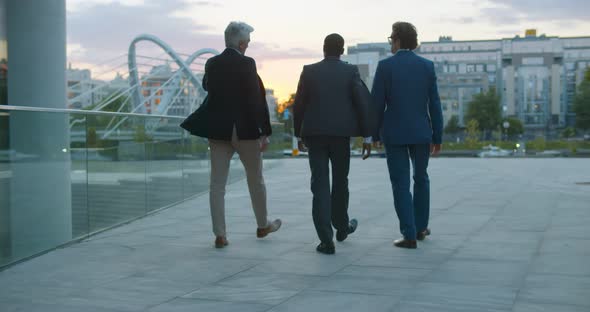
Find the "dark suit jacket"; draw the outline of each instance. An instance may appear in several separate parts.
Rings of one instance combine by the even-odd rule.
[[[367,89],[360,77],[357,67],[346,63],[334,57],[328,57],[317,63],[304,66],[299,82],[294,104],[294,128],[296,137],[323,136],[331,136],[350,137],[361,136],[365,137],[370,136],[369,103],[369,94]]]
[[[202,104],[180,124],[180,127],[186,130],[193,135],[201,137],[208,138],[209,137],[208,130],[208,105],[208,97],[205,98]]]
[[[208,118],[208,138],[227,141],[231,140],[234,124],[236,128],[237,135],[240,140],[253,140],[265,136],[270,136],[272,132],[270,122],[268,107],[266,101],[264,87],[257,74],[255,61],[251,58],[243,55],[236,50],[227,48],[220,54],[209,59],[205,66],[205,74],[203,78],[203,87],[208,93],[208,108],[207,112]]]
[[[436,76],[433,62],[417,55],[413,51],[405,51],[398,51],[395,55],[379,62],[372,87],[373,109],[377,115],[378,130],[374,132],[375,141],[380,139],[386,144],[404,145],[409,144],[427,144],[431,143],[442,144],[443,120],[440,100],[438,93]]]

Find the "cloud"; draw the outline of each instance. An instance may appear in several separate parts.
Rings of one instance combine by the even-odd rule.
[[[146,2],[143,0],[67,0],[67,12],[73,12],[88,9],[101,4],[106,5],[110,4],[115,3],[126,6],[137,6],[142,5]]]
[[[552,0],[489,0],[489,2],[506,9],[503,13],[515,15],[521,15],[523,20],[542,21],[558,21],[571,20],[586,21],[590,20],[590,1],[586,0],[562,0],[558,1]]]
[[[476,19],[473,17],[443,17],[439,19],[441,20],[440,21],[444,23],[461,24],[472,24],[476,22]]]
[[[69,61],[76,63],[94,64],[126,54],[132,40],[140,34],[150,34],[155,35],[172,47],[176,52],[188,54],[202,48],[214,48],[221,52],[224,48],[223,32],[212,33],[212,27],[195,22],[196,18],[192,18],[180,16],[176,13],[183,10],[187,10],[194,5],[207,6],[219,6],[211,1],[198,1],[168,0],[164,1],[150,0],[144,0],[142,5],[137,5],[138,0],[128,0],[124,2],[109,0],[93,0],[83,6],[79,6],[74,10],[68,9],[67,24],[69,56]],[[281,49],[279,45],[275,43],[252,41],[247,54],[256,58],[261,67],[264,60],[301,59],[318,57],[322,55],[321,50],[315,51],[304,49]],[[137,55],[158,56],[164,52],[154,44],[139,42],[137,46]]]
[[[523,19],[520,13],[510,8],[504,7],[488,7],[480,9],[480,19],[487,20],[498,26],[515,25],[520,24]]]
[[[590,0],[562,0],[558,1],[552,0],[490,0],[475,5],[478,10],[471,16],[443,16],[438,20],[443,23],[466,25],[471,25],[484,22],[499,28],[505,27],[512,28],[529,23],[549,22],[559,27],[563,28],[572,27],[580,22],[587,22],[590,18]],[[497,33],[507,33],[508,31],[501,30]]]
[[[202,6],[219,7],[223,7],[223,5],[217,2],[209,1],[195,1],[190,3],[197,6]]]
[[[82,55],[76,55],[75,61],[95,62],[118,55],[126,53],[131,42],[137,35],[146,33],[155,35],[167,43],[175,50],[180,52],[191,53],[201,48],[209,47],[220,49],[223,39],[221,35],[212,35],[204,32],[210,27],[196,23],[192,19],[180,17],[171,17],[173,11],[181,9],[186,6],[185,2],[177,0],[159,1],[148,1],[142,6],[131,6],[116,2],[110,3],[99,3],[90,8],[71,12],[67,16],[68,43],[78,45],[86,52]],[[138,45],[138,51],[145,48],[144,52],[151,53],[160,49],[154,45]]]
[[[278,49],[277,45],[273,44],[257,43],[253,42],[250,46],[246,54],[253,56],[258,60],[282,60],[301,59],[305,59],[321,57],[323,54],[321,47],[316,51],[314,50],[302,48],[297,48],[286,50]]]

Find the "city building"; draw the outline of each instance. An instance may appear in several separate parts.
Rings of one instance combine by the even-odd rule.
[[[278,99],[275,97],[273,89],[266,89],[266,98],[267,104],[269,108],[270,118],[271,122],[276,122],[277,120],[277,111]]]
[[[437,42],[422,42],[415,52],[435,63],[439,89],[445,122],[455,115],[463,126],[467,121],[464,117],[469,103],[474,95],[493,87],[500,92],[503,115],[518,117],[523,123],[527,132],[533,134],[544,134],[553,132],[558,128],[575,125],[575,117],[572,106],[576,87],[583,79],[584,73],[590,65],[590,37],[573,37],[565,38],[553,36],[537,35],[536,30],[527,30],[525,36],[494,40],[457,41],[447,36],[440,37]],[[363,43],[348,48],[348,53],[342,58],[347,62],[357,65],[362,78],[370,88],[379,61],[391,55],[389,43]]]
[[[67,91],[68,104],[68,108],[77,109],[82,109],[90,107],[101,102],[109,95],[107,91],[104,87],[106,82],[100,80],[92,79],[90,70],[86,69],[73,69],[70,64],[66,72],[68,93]]]
[[[181,77],[181,75],[177,75],[177,71],[173,71],[169,63],[153,67],[148,74],[142,77],[141,81],[142,87],[141,87],[144,105],[143,110],[139,113],[179,116],[187,116],[199,106],[203,100],[204,96],[189,87],[190,81]],[[202,79],[202,74],[197,74],[198,78]]]

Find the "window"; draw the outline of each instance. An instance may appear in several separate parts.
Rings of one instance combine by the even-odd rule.
[[[477,64],[476,67],[476,71],[478,72],[482,72],[486,71],[484,69],[484,65],[482,64]]]
[[[487,71],[490,72],[495,72],[496,70],[496,65],[492,64],[488,64],[487,67]]]
[[[522,64],[525,65],[542,65],[544,64],[544,60],[543,57],[524,57],[522,60]]]
[[[465,73],[467,72],[466,67],[467,67],[466,64],[459,64],[459,73]]]
[[[475,71],[475,65],[471,64],[468,64],[466,68],[466,72],[470,73]]]

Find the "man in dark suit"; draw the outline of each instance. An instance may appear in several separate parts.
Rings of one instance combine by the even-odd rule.
[[[411,23],[398,22],[392,25],[392,33],[389,39],[393,56],[379,62],[372,87],[373,108],[377,115],[377,128],[381,132],[374,134],[373,139],[384,143],[386,151],[388,168],[394,196],[394,206],[400,222],[401,239],[394,241],[395,246],[405,248],[417,248],[416,240],[423,240],[430,232],[428,225],[430,206],[430,184],[427,169],[430,155],[436,155],[441,151],[443,123],[442,110],[437,88],[437,80],[433,62],[419,56],[412,51],[417,47],[417,31]],[[410,160],[413,168],[414,190],[413,197],[410,191]]]
[[[344,40],[339,34],[329,34],[324,41],[324,61],[304,66],[299,82],[294,104],[294,119],[295,135],[300,141],[300,149],[308,148],[311,173],[311,190],[313,194],[313,205],[312,209],[314,224],[321,243],[315,249],[319,252],[332,255],[335,251],[332,226],[337,230],[336,239],[341,242],[357,229],[357,220],[353,219],[349,221],[348,210],[349,199],[348,180],[350,161],[350,137],[360,136],[369,137],[368,97],[364,96],[368,91],[361,80],[357,67],[341,61],[340,57],[344,51]],[[365,160],[370,154],[370,141],[366,141],[363,147],[363,155],[366,151]],[[332,169],[332,189],[330,192],[329,165],[330,161]]]
[[[257,74],[255,60],[244,55],[250,40],[250,34],[253,30],[252,26],[239,22],[230,22],[225,31],[226,48],[220,55],[210,58],[205,65],[205,74],[203,78],[203,88],[208,91],[208,132],[211,160],[210,203],[214,235],[216,236],[215,247],[221,248],[227,245],[225,222],[225,203],[224,198],[230,162],[234,152],[238,153],[246,171],[248,185],[253,208],[257,223],[257,237],[264,237],[270,233],[278,230],[281,225],[281,220],[277,219],[271,222],[267,219],[267,199],[262,170],[262,153],[266,148],[271,131],[268,108],[262,88],[262,83]]]

